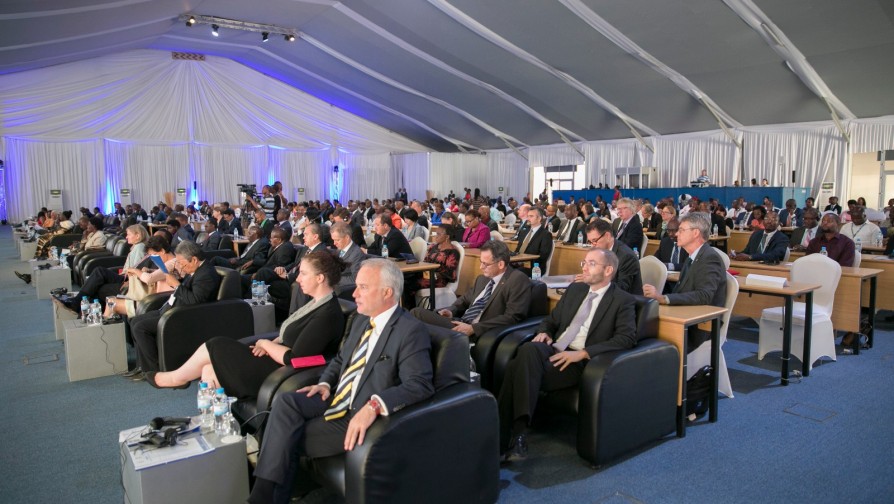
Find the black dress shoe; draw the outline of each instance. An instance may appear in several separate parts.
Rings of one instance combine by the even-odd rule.
[[[32,279],[31,275],[29,274],[24,274],[16,271],[15,274],[19,279],[23,280],[26,284],[30,284]]]
[[[142,372],[138,373],[126,378],[134,382],[138,382],[145,381],[146,379],[146,374]]]
[[[129,378],[142,373],[142,370],[139,366],[134,369],[123,373],[120,375],[126,378]]]
[[[144,373],[145,379],[152,387],[159,389],[167,388],[174,389],[185,389],[189,387],[190,383],[188,383],[176,386],[168,387],[161,387],[156,383],[155,379],[157,372],[148,372]]]
[[[504,456],[504,460],[508,462],[519,461],[526,460],[528,453],[528,449],[526,440],[526,436],[523,434],[514,438],[510,444],[509,449]]]

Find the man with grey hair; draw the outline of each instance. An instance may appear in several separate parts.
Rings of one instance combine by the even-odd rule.
[[[615,206],[618,216],[612,223],[612,232],[616,239],[627,245],[631,249],[640,250],[643,246],[643,226],[637,215],[633,200],[626,198],[621,198],[616,202]]]
[[[136,352],[138,367],[126,376],[134,381],[141,381],[145,379],[144,373],[159,371],[159,364],[157,334],[159,320],[168,309],[177,306],[202,304],[216,300],[222,277],[218,275],[210,261],[205,261],[204,253],[199,245],[189,240],[179,243],[175,251],[177,267],[175,272],[169,272],[165,278],[165,283],[176,288],[161,309],[133,317],[129,322]]]
[[[358,314],[340,352],[327,366],[317,384],[278,396],[273,404],[255,474],[256,480],[248,503],[289,503],[291,495],[291,487],[302,456],[312,458],[327,457],[350,451],[363,444],[367,429],[381,416],[387,416],[431,396],[434,391],[428,332],[424,325],[398,306],[403,285],[403,275],[391,261],[375,258],[364,262],[357,276],[357,287],[354,293]]]
[[[710,215],[700,212],[692,212],[680,219],[680,224],[677,233],[677,243],[690,255],[681,268],[680,277],[670,294],[663,294],[650,284],[643,285],[644,296],[658,300],[661,304],[678,305],[708,305],[723,307],[726,301],[726,274],[723,261],[718,252],[709,245],[708,240],[711,224]],[[695,350],[708,336],[706,331],[689,328],[689,351]]]

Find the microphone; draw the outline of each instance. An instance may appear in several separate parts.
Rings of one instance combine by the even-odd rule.
[[[149,427],[155,430],[160,430],[166,426],[177,426],[179,431],[185,430],[188,426],[191,420],[189,417],[154,417],[149,423]]]

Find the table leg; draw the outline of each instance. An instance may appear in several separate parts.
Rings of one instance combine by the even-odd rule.
[[[813,292],[811,291],[805,294],[805,315],[804,336],[802,356],[802,375],[805,377],[809,376],[811,361],[812,327]]]
[[[435,290],[436,270],[431,270],[430,287],[429,286],[430,294],[430,310],[434,311],[436,309],[435,304]]]
[[[868,316],[870,327],[870,329],[867,335],[869,348],[873,348],[874,338],[875,319],[876,309],[876,299],[877,277],[870,277],[869,315]],[[855,352],[856,355],[859,351],[860,345],[858,340]]]
[[[682,359],[681,388],[681,403],[678,408],[677,429],[677,437],[682,438],[686,437],[687,407],[687,387],[688,347],[688,339],[689,327],[686,327],[682,339],[682,349],[683,355]]]
[[[787,386],[789,383],[789,366],[791,347],[791,340],[793,301],[793,296],[785,296],[785,307],[784,318],[783,339],[781,381],[781,386]]]
[[[719,317],[712,320],[711,325],[711,355],[710,359],[712,370],[712,385],[709,400],[709,421],[713,423],[717,421],[718,413],[719,365],[720,346],[719,337],[719,325],[720,319]]]

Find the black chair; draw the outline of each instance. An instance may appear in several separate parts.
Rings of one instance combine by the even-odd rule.
[[[258,396],[254,401],[248,400],[242,400],[233,404],[232,412],[243,425],[245,432],[255,434],[260,441],[262,434],[262,429],[266,419],[260,416],[253,418],[260,412],[269,411],[272,405],[273,399],[280,393],[293,391],[294,389],[283,388],[288,380],[302,379],[292,377],[305,371],[287,366],[283,366],[272,373],[266,378],[259,391]],[[349,334],[353,321],[356,316],[356,304],[350,301],[338,300],[346,322],[342,340]],[[255,335],[256,338],[272,339],[278,336],[278,331],[262,335]],[[313,368],[309,375],[319,377],[322,368]],[[328,363],[335,355],[324,355]]]
[[[679,351],[671,344],[657,339],[658,331],[658,302],[637,295],[636,308],[638,345],[632,349],[609,352],[597,355],[588,362],[583,373],[579,386],[543,394],[538,404],[538,412],[548,410],[574,414],[577,418],[577,451],[579,456],[597,466],[608,463],[676,431],[677,398],[680,368]],[[508,334],[500,344],[494,362],[494,387],[498,391],[507,366],[521,344],[533,339],[532,328]]]
[[[83,264],[81,268],[80,275],[81,275],[79,284],[83,286],[83,281],[97,268],[101,267],[110,268],[121,268],[124,264],[132,246],[125,240],[117,240],[115,244],[111,255],[100,255],[87,259]]]
[[[531,284],[531,301],[526,320],[509,326],[490,330],[480,336],[471,350],[471,356],[477,372],[481,375],[481,383],[483,387],[496,393],[497,389],[492,388],[492,367],[497,348],[504,337],[512,332],[538,325],[544,316],[549,313],[548,289],[545,283],[534,280]]]
[[[429,399],[377,420],[367,431],[363,444],[348,453],[319,459],[304,459],[301,464],[316,482],[342,495],[346,502],[371,504],[400,502],[453,503],[491,503],[496,501],[499,491],[498,413],[494,397],[469,382],[468,353],[468,338],[456,332],[427,325],[432,342],[435,394]],[[285,391],[316,383],[323,368],[316,368],[317,372],[293,376],[282,385]]]
[[[223,277],[218,293],[217,301],[196,305],[176,306],[166,311],[158,323],[159,370],[166,371],[178,368],[204,343],[211,338],[220,336],[237,339],[252,335],[254,330],[253,314],[250,305],[241,299],[241,289],[240,276],[236,271],[223,268],[216,268],[217,273]],[[164,293],[160,307],[171,293]]]

